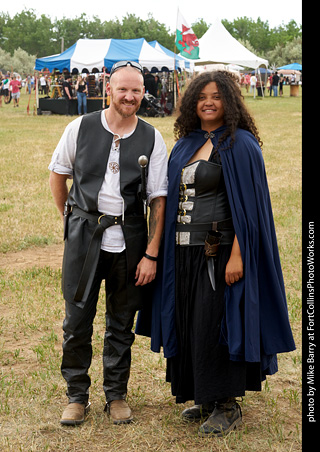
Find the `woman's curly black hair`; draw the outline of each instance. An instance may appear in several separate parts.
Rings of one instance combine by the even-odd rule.
[[[236,128],[241,128],[250,132],[254,135],[262,148],[262,142],[260,138],[254,121],[244,104],[238,80],[235,74],[228,71],[219,71],[206,72],[202,73],[194,78],[188,86],[180,101],[179,110],[179,115],[174,124],[174,134],[176,139],[186,136],[194,130],[201,128],[201,123],[196,111],[198,99],[203,88],[210,82],[215,82],[222,100],[224,109],[224,122],[226,130],[219,140],[218,147],[227,137],[231,136],[230,147],[234,141]]]

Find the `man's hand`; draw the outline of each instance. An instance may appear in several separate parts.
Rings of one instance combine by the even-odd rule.
[[[157,262],[143,257],[139,263],[137,267],[136,273],[135,277],[137,281],[135,285],[137,286],[141,285],[142,286],[147,284],[151,282],[155,279],[156,274]]]

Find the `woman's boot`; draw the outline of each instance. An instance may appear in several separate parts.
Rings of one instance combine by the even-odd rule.
[[[199,405],[195,405],[191,407],[184,410],[181,415],[184,420],[191,421],[199,421],[199,420],[207,418],[213,411],[215,407],[215,402],[204,404]]]
[[[212,413],[209,417],[200,427],[198,432],[199,436],[223,436],[227,434],[238,426],[242,423],[242,416],[241,409],[239,405],[234,398],[228,398],[217,401],[214,409]]]

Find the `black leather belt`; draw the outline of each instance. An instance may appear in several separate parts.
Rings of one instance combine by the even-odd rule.
[[[213,230],[216,231],[233,230],[233,225],[232,218],[227,219],[219,221],[215,221],[210,223],[176,223],[176,232],[196,232]]]
[[[132,216],[124,216],[124,222],[122,215],[116,216],[109,215],[98,212],[94,213],[89,213],[83,210],[76,206],[72,206],[72,212],[76,215],[89,220],[90,221],[96,222],[100,225],[104,226],[105,229],[113,225],[128,224],[135,224],[144,221],[144,215]]]
[[[93,232],[88,248],[75,296],[75,301],[82,301],[83,296],[89,282],[89,280],[91,283],[96,269],[99,257],[101,244],[101,238],[105,230],[109,227],[115,225],[121,225],[123,220],[122,216],[114,216],[98,213],[89,213],[76,206],[72,206],[72,214],[87,219],[96,223],[96,227]],[[143,223],[146,221],[143,215],[137,216],[124,216],[124,224],[132,224]]]

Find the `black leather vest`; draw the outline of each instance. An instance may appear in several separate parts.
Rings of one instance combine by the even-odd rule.
[[[107,131],[103,126],[100,118],[101,110],[84,116],[79,130],[74,168],[73,184],[69,193],[68,202],[71,207],[76,206],[89,213],[98,213],[98,195],[104,179],[111,146],[113,138],[113,134]],[[149,160],[154,146],[155,132],[152,126],[139,118],[135,132],[129,137],[120,141],[120,190],[126,204],[125,216],[135,216],[143,214],[143,205],[139,195],[139,187],[141,183],[141,170],[138,160],[141,155],[146,155]],[[68,231],[66,239],[63,263],[62,286],[64,297],[68,302],[73,302],[87,252],[96,223],[72,213],[68,219]],[[122,225],[126,246],[128,276],[130,280],[134,279],[137,264],[141,259],[145,251],[147,243],[147,224],[146,219],[142,224],[133,222]],[[82,302],[87,298],[90,287],[88,287]],[[91,272],[96,272],[94,267]]]
[[[78,136],[76,157],[74,167],[73,184],[70,191],[68,201],[71,206],[75,205],[88,212],[97,212],[98,194],[104,179],[107,164],[113,138],[113,134],[107,131],[103,126],[100,119],[101,111],[89,114],[83,117]],[[149,160],[154,144],[154,127],[139,118],[135,132],[129,137],[125,139],[121,139],[120,146],[120,190],[127,207],[124,215],[137,215],[143,212],[143,207],[141,202],[138,198],[138,190],[141,183],[141,169],[138,163],[138,158],[142,155],[146,155]]]

